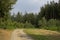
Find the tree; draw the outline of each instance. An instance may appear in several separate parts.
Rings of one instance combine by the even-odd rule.
[[[41,8],[41,12],[39,14],[40,18],[45,17],[47,20],[52,19],[56,19],[60,20],[59,16],[60,18],[60,10],[59,12],[60,8],[60,4],[59,3],[55,3],[54,1],[52,2],[49,4],[48,4]]]
[[[20,23],[23,22],[23,18],[22,13],[18,12],[15,18],[15,21],[20,22]]]
[[[16,17],[15,19],[15,14],[14,12],[12,16],[11,14],[11,20],[14,21],[15,21]]]
[[[39,23],[37,24],[39,24],[39,28],[46,28],[47,26],[47,22],[45,18],[43,17],[40,21],[39,19]]]
[[[60,0],[59,0],[59,4],[60,2]]]
[[[36,18],[34,14],[32,13],[28,13],[30,14],[26,13],[23,17],[25,22],[28,21],[26,22],[33,24],[31,25],[35,25],[36,21],[35,23],[36,19]]]
[[[13,4],[17,1],[15,0],[0,0],[0,18],[3,18],[8,19],[9,13],[9,12],[12,8]]]
[[[10,10],[12,9],[13,4],[15,4],[16,0],[0,0],[0,28],[6,29],[7,28],[7,25],[10,25],[10,24],[8,24],[8,21],[10,23],[11,20],[9,19],[12,16],[10,15]],[[9,27],[9,26],[8,27]]]

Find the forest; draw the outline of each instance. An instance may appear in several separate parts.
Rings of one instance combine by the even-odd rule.
[[[10,29],[23,28],[33,28],[44,29],[51,30],[60,31],[60,0],[59,1],[58,3],[57,3],[53,1],[49,3],[51,4],[48,3],[41,7],[41,11],[36,14],[32,13],[25,12],[25,14],[20,13],[22,12],[15,13],[17,14],[13,13],[13,15],[11,15],[10,10],[14,9],[12,7],[16,2],[18,0],[11,0],[13,1],[9,0],[0,0],[0,28],[3,29]]]

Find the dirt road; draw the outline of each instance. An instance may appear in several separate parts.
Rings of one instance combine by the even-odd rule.
[[[11,36],[11,40],[34,40],[24,32],[23,29],[17,29],[13,31]]]

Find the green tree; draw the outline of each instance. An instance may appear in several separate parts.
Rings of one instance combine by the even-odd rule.
[[[17,1],[15,0],[0,0],[0,18],[3,18],[8,19],[9,13],[9,12],[12,8],[13,4]]]
[[[35,26],[37,25],[37,15],[35,15],[32,13],[27,13],[23,16],[24,22],[28,21],[26,22],[30,23]]]
[[[39,19],[39,23],[37,24],[39,24],[39,28],[47,28],[47,22],[45,18],[43,17],[40,21]]]
[[[11,20],[10,20],[11,15],[10,15],[10,10],[12,9],[13,4],[15,4],[16,0],[0,0],[0,28],[6,29],[7,28],[7,25],[10,25],[10,24],[8,24],[8,20],[10,22]],[[9,26],[8,27],[9,27]]]
[[[45,17],[47,20],[52,19],[60,19],[59,16],[60,18],[60,10],[59,12],[60,8],[60,4],[59,3],[55,3],[54,1],[49,4],[46,4],[45,6],[41,8],[41,12],[39,14],[40,18]]]
[[[22,13],[18,12],[15,18],[16,21],[19,22],[23,22],[23,18]]]
[[[11,14],[11,20],[14,21],[15,21],[16,17],[15,19],[15,14],[14,12],[12,16]]]

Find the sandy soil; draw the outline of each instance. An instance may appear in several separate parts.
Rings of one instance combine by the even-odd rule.
[[[0,40],[10,40],[10,36],[12,31],[8,30],[6,30],[0,29]]]
[[[11,40],[34,40],[26,34],[23,30],[24,29],[17,29],[13,31],[11,36]]]

